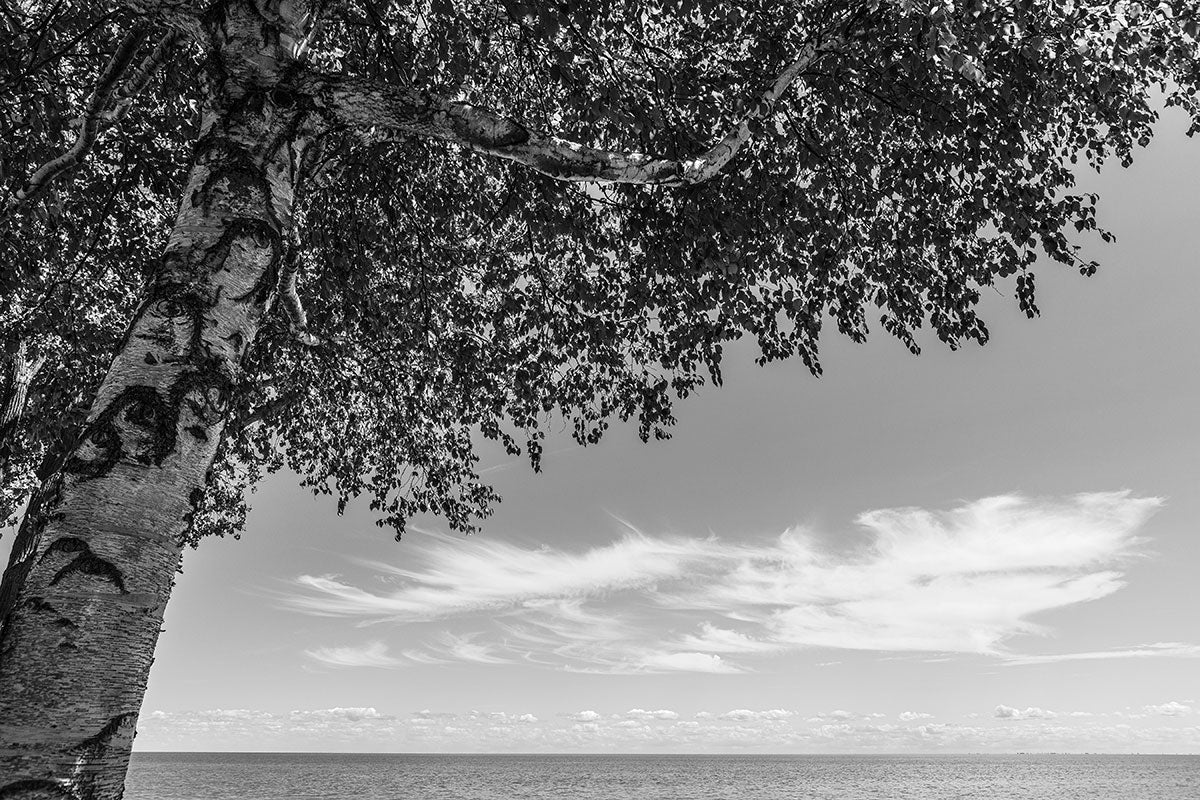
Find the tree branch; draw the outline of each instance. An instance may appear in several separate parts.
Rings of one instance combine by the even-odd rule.
[[[145,35],[146,26],[140,23],[126,34],[102,72],[81,116],[80,128],[74,144],[64,153],[43,165],[31,175],[25,186],[9,199],[4,210],[7,215],[19,206],[35,199],[48,189],[52,181],[61,174],[76,165],[92,148],[100,131],[103,120],[102,115],[122,76],[128,68]]]
[[[135,54],[145,37],[146,25],[138,25],[128,32],[105,67],[80,119],[79,130],[74,144],[64,153],[44,164],[33,173],[24,187],[8,200],[3,210],[5,216],[36,199],[49,189],[55,179],[81,162],[91,150],[103,129],[116,123],[126,116],[134,99],[145,87],[183,34],[173,30],[163,36],[122,83],[122,78],[128,70]],[[115,96],[113,108],[107,108]]]
[[[689,159],[668,159],[596,148],[535,131],[517,122],[470,104],[437,98],[421,91],[371,81],[312,74],[300,79],[302,89],[311,95],[334,124],[364,133],[387,136],[414,136],[444,140],[479,153],[514,161],[551,177],[565,181],[676,186],[700,183],[715,178],[750,139],[752,125],[772,113],[778,100],[805,70],[812,67],[834,44],[828,41],[807,44],[775,81],[741,123],[709,149]]]
[[[132,106],[133,101],[144,89],[153,75],[163,64],[176,44],[183,38],[183,33],[177,30],[172,30],[162,36],[151,50],[116,92],[116,104],[108,120],[108,124],[114,124],[124,118]]]
[[[289,391],[272,400],[268,400],[251,410],[244,416],[234,422],[230,427],[232,435],[239,435],[253,426],[262,423],[270,422],[281,413],[287,410],[299,400],[302,395],[297,391]]]
[[[290,330],[297,340],[308,347],[314,347],[322,344],[323,340],[307,330],[307,317],[297,291],[297,280],[300,268],[298,245],[293,244],[284,260],[278,277],[277,288],[277,296],[289,321]]]

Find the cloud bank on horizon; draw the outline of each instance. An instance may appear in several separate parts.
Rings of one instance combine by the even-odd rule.
[[[591,709],[540,716],[530,713],[473,710],[463,713],[424,710],[393,714],[373,707],[347,707],[279,712],[245,709],[146,712],[139,720],[138,749],[261,750],[265,748],[330,751],[467,752],[981,752],[1134,752],[1148,747],[1160,752],[1195,752],[1200,733],[1192,708],[1178,701],[1168,701],[1143,713],[1120,711],[1058,712],[998,705],[993,715],[972,714],[955,720],[913,710],[894,715],[837,710],[802,715],[787,709],[740,709],[684,715],[668,709],[601,712]]]
[[[1014,664],[1096,658],[1200,656],[1200,647],[1181,643],[1153,643],[1090,653],[1031,655],[1012,650],[1013,638],[1047,633],[1034,615],[1109,596],[1123,586],[1123,569],[1138,553],[1139,531],[1163,500],[1119,491],[1045,500],[1012,495],[982,498],[945,511],[898,507],[859,514],[854,535],[832,539],[800,526],[768,540],[649,535],[632,528],[620,539],[579,553],[475,538],[456,539],[435,533],[414,567],[359,561],[372,577],[360,583],[335,575],[300,575],[283,598],[284,605],[308,614],[348,618],[364,625],[402,627],[410,641],[413,626],[436,621],[439,630],[420,645],[392,653],[380,634],[361,644],[310,648],[308,656],[330,666],[398,667],[406,664],[463,661],[498,664],[518,661],[577,671],[621,673],[686,671],[734,674],[756,668],[773,656],[814,648],[925,654],[969,654],[996,657]]]

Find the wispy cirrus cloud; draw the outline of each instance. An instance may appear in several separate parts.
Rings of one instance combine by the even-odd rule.
[[[327,665],[338,667],[391,667],[401,665],[403,661],[390,655],[385,644],[379,641],[373,641],[362,646],[330,647],[315,648],[304,652],[311,658]]]
[[[1200,646],[1175,642],[1163,642],[1118,649],[1052,654],[1026,655],[1014,655],[1006,657],[1006,664],[1015,665],[1042,664],[1081,660],[1097,660],[1170,657],[1175,658],[1200,658]]]
[[[312,591],[287,597],[290,606],[319,615],[380,618],[396,621],[415,621],[486,610],[504,609],[517,604],[585,598],[611,592],[635,590],[666,580],[681,578],[688,564],[722,556],[723,548],[715,539],[655,538],[632,534],[613,543],[576,554],[477,539],[464,541],[439,534],[425,533],[436,542],[427,552],[427,567],[417,571],[379,562],[361,562],[366,566],[401,583],[401,588],[385,595],[360,589],[329,576],[299,576],[296,584]]]
[[[1088,658],[1191,654],[1200,648],[1179,644],[1057,656],[1024,656],[1010,651],[1013,637],[1046,632],[1033,618],[1043,612],[1108,596],[1124,585],[1123,569],[1141,543],[1137,532],[1162,501],[1113,491],[1046,500],[1009,495],[969,502],[944,512],[910,507],[869,511],[856,517],[860,547],[834,551],[810,529],[795,528],[768,540],[650,536],[632,529],[619,540],[578,553],[476,538],[461,540],[432,533],[417,565],[403,568],[376,562],[361,562],[386,588],[369,589],[339,576],[299,576],[284,603],[306,613],[404,625],[436,620],[445,627],[461,629],[405,651],[399,660],[429,664],[452,660],[492,663],[519,660],[579,671],[736,673],[748,669],[751,660],[806,648],[990,655],[1012,664]],[[309,651],[314,658],[335,664],[337,652]]]

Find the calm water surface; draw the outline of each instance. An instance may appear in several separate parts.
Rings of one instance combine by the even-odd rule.
[[[127,785],[126,800],[303,800],[337,798],[360,800],[484,800],[569,798],[573,800],[637,800],[655,798],[678,800],[867,800],[1200,800],[1200,756],[1087,756],[1083,755],[959,756],[659,756],[135,753]]]

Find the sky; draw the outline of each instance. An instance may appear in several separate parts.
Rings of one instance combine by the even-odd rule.
[[[1196,614],[1200,505],[1200,340],[1195,309],[1200,293],[1200,141],[1186,140],[1182,116],[1168,112],[1153,145],[1131,167],[1081,177],[1081,188],[1101,192],[1100,221],[1118,236],[1115,244],[1084,240],[1103,269],[1092,279],[1046,264],[1037,275],[1042,317],[1027,321],[1009,294],[989,293],[983,302],[992,342],[952,353],[929,335],[919,358],[879,330],[862,346],[830,333],[823,343],[824,378],[814,379],[799,362],[756,367],[749,345],[728,348],[725,385],[682,402],[672,440],[642,445],[632,428],[614,426],[600,446],[579,449],[564,431],[550,437],[542,475],[485,447],[483,466],[505,500],[475,537],[456,535],[437,519],[421,519],[398,544],[361,503],[339,518],[329,498],[314,498],[282,474],[259,487],[244,538],[207,541],[187,555],[166,618],[134,746],[141,750],[536,752],[1200,752],[1200,614]]]

